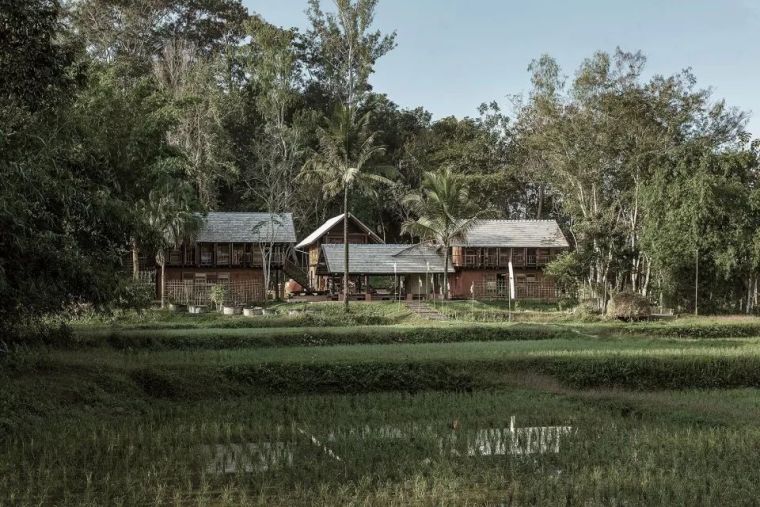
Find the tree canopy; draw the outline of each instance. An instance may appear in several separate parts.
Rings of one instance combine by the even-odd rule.
[[[310,26],[305,30],[277,27],[234,0],[33,0],[3,3],[0,12],[0,288],[0,321],[16,320],[78,302],[105,305],[124,294],[131,251],[155,252],[160,224],[149,215],[151,192],[168,187],[192,192],[192,198],[165,196],[166,202],[193,202],[184,212],[255,210],[293,213],[301,236],[329,217],[347,209],[372,226],[387,241],[409,241],[402,224],[418,221],[422,214],[406,197],[425,193],[432,174],[444,171],[453,186],[469,189],[468,204],[506,218],[554,218],[560,223],[573,250],[550,269],[568,287],[604,304],[614,292],[629,291],[687,310],[752,311],[756,308],[760,250],[760,194],[758,190],[758,146],[745,131],[747,114],[713,97],[690,70],[646,77],[646,56],[637,51],[599,51],[587,57],[569,77],[550,55],[539,55],[527,69],[533,86],[525,97],[514,97],[509,108],[494,102],[473,107],[474,117],[433,119],[423,106],[405,109],[371,85],[377,62],[396,47],[396,33],[383,33],[373,26],[378,0],[304,1]],[[372,180],[361,167],[381,168],[388,179],[364,192],[345,193],[352,184]]]

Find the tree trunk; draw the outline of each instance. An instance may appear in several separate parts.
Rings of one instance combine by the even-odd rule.
[[[344,304],[345,312],[349,313],[349,255],[348,232],[348,184],[344,188],[344,228],[343,226],[344,232],[343,236],[344,242],[344,278],[343,282]]]
[[[537,213],[536,218],[540,220],[541,219],[542,219],[543,212],[544,196],[544,192],[545,192],[543,184],[539,184],[538,193],[538,200]]]
[[[133,238],[132,241],[132,257],[133,277],[133,281],[139,281],[139,273],[140,269],[139,260],[139,251],[138,247],[137,240]]]
[[[448,278],[449,256],[449,245],[444,245],[444,262],[443,285],[443,299],[448,301],[449,297]]]
[[[165,307],[165,281],[166,283],[165,274],[165,266],[166,264],[165,259],[161,263],[161,308],[164,309]]]
[[[694,314],[698,316],[698,296],[699,274],[699,251],[698,247],[695,251],[695,299]]]

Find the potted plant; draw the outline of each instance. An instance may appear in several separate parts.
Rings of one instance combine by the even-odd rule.
[[[209,298],[217,311],[222,311],[222,306],[226,298],[227,292],[226,287],[221,284],[216,284],[211,288]]]

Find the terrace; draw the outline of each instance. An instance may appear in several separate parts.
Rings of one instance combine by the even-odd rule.
[[[514,248],[492,247],[488,248],[468,247],[455,247],[453,251],[452,260],[455,267],[468,268],[508,268],[510,260],[513,267],[519,268],[532,267],[544,267],[558,256],[561,250],[545,248]]]
[[[259,244],[251,243],[233,243],[205,243],[187,244],[169,252],[167,256],[167,266],[174,267],[259,267],[263,267],[263,253]],[[271,264],[277,266],[282,265],[285,256],[283,247],[274,245],[271,255]]]

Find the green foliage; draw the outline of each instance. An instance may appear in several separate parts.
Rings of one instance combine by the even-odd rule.
[[[155,296],[155,289],[154,285],[129,279],[123,282],[121,287],[115,292],[109,305],[110,309],[131,310],[135,310],[140,311],[148,308],[153,303]]]
[[[62,8],[55,0],[10,3],[0,14],[1,42],[11,50],[0,55],[0,135],[1,202],[0,314],[4,323],[65,308],[70,301],[92,303],[96,307],[123,306],[127,250],[153,257],[173,245],[152,209],[157,200],[183,204],[163,207],[179,216],[210,209],[293,211],[300,237],[337,212],[353,210],[389,242],[403,237],[402,226],[423,215],[405,197],[427,192],[428,172],[446,170],[457,188],[467,187],[470,207],[511,218],[557,218],[573,248],[547,268],[563,292],[565,306],[581,297],[593,297],[604,307],[608,295],[631,289],[680,310],[755,312],[760,265],[758,154],[745,129],[746,114],[712,98],[689,71],[648,78],[641,52],[593,53],[566,82],[556,61],[546,54],[531,64],[532,92],[507,116],[495,102],[481,105],[475,118],[433,120],[424,108],[403,109],[371,84],[377,61],[396,46],[395,32],[385,34],[374,28],[377,0],[342,0],[324,10],[319,0],[307,2],[308,28],[303,31],[278,27],[250,13],[239,0],[81,0]]]
[[[571,297],[577,294],[584,276],[584,270],[588,261],[581,252],[577,251],[562,252],[558,257],[550,262],[545,268],[544,272],[553,278],[558,289],[567,297]]]
[[[223,305],[227,297],[227,289],[225,285],[221,284],[216,284],[210,288],[210,299],[214,304],[217,310],[221,311]]]
[[[440,172],[426,172],[423,176],[421,193],[407,196],[406,203],[417,216],[416,220],[408,220],[402,224],[402,232],[434,245],[444,251],[443,297],[447,300],[449,295],[448,282],[449,254],[452,243],[457,240],[462,240],[475,225],[478,216],[482,215],[483,211],[476,211],[470,201],[468,188],[455,178],[449,169],[445,169]]]

